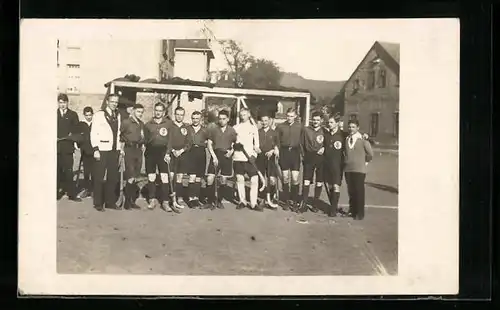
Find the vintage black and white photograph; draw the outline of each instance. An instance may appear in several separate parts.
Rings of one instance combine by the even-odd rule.
[[[187,36],[133,37],[96,37],[67,33],[53,38],[54,87],[52,99],[44,104],[49,120],[56,129],[51,138],[56,148],[52,154],[54,183],[46,184],[48,196],[53,197],[56,231],[54,267],[57,275],[212,276],[344,276],[397,277],[400,273],[400,174],[400,89],[404,89],[406,81],[399,76],[408,64],[400,59],[404,45],[401,32],[393,25],[363,33],[361,27],[370,28],[369,20],[342,24],[324,21],[303,26],[262,21],[250,30],[237,21],[190,21],[196,30]],[[238,31],[229,32],[223,28],[232,24]],[[302,31],[299,37],[291,35],[295,31]]]

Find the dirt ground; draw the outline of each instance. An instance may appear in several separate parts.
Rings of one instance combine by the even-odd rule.
[[[226,203],[226,208],[222,210],[193,210],[185,208],[182,214],[177,215],[157,209],[150,211],[122,211],[108,210],[103,214],[92,209],[92,198],[87,198],[81,203],[70,202],[65,198],[58,202],[57,264],[59,273],[157,274],[170,275],[376,275],[397,274],[398,224],[397,218],[398,156],[389,154],[377,154],[369,168],[366,183],[366,216],[362,222],[346,218],[331,219],[322,213],[307,213],[299,215],[290,212],[267,210],[261,213],[249,210],[236,210],[234,205]],[[348,200],[344,184],[340,204],[345,205]],[[139,199],[138,205],[146,204],[145,200]]]

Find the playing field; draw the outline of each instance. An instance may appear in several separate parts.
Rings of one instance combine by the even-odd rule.
[[[182,214],[167,213],[158,208],[152,211],[121,211],[109,210],[103,213],[95,211],[92,207],[92,198],[87,198],[81,203],[70,202],[65,198],[58,202],[57,264],[59,273],[155,274],[174,275],[360,275],[397,274],[398,205],[398,155],[377,153],[369,169],[366,182],[366,215],[364,221],[357,221],[347,218],[329,218],[321,213],[294,214],[290,212],[266,210],[262,213],[249,210],[236,210],[234,205],[227,204],[224,210],[210,210],[184,209]],[[345,205],[348,201],[344,184],[340,204]],[[139,205],[145,204],[145,200],[138,200]]]

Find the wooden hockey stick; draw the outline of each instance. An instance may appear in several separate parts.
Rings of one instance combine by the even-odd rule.
[[[247,159],[248,161],[257,172],[259,178],[263,184],[259,190],[261,192],[266,188],[267,184],[266,180],[262,174],[258,169],[255,163],[250,157],[244,148],[242,144],[241,147],[237,149],[234,150],[237,151],[241,151]]]
[[[175,173],[174,176],[174,178],[170,178],[171,172],[170,162],[167,161],[167,169],[169,181],[170,192],[170,197],[172,201],[172,206],[177,209],[176,210],[180,212],[181,208],[182,209],[177,202],[176,196],[176,192],[174,190],[173,182],[175,177]]]
[[[117,202],[116,201],[116,206],[118,209],[122,209],[125,203],[124,190],[124,169],[125,171],[124,157],[122,156],[120,156],[119,166],[120,176],[120,193]]]

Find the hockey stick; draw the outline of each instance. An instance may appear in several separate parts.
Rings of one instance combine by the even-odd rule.
[[[278,205],[277,205],[272,202],[271,195],[273,195],[276,193],[270,193],[269,189],[269,185],[268,187],[268,192],[266,195],[267,204],[273,209],[277,209],[278,207]],[[267,164],[267,171],[270,172],[271,170],[271,163],[272,165],[270,158],[266,158]],[[269,177],[266,173],[266,181],[268,177],[270,180],[270,175]],[[277,190],[276,191],[277,193]]]
[[[167,165],[167,171],[169,180],[170,196],[170,197],[172,201],[172,205],[176,210],[180,212],[180,210],[183,208],[178,205],[176,197],[176,193],[174,190],[173,182],[175,177],[175,173],[174,176],[174,178],[170,178],[171,172],[170,162],[168,161],[166,161]]]
[[[80,157],[77,173],[76,180],[76,182],[75,186],[78,191],[78,189],[80,181],[80,176],[82,171],[83,157],[81,154]]]
[[[237,151],[241,151],[247,159],[247,160],[257,172],[259,178],[263,184],[259,190],[261,192],[266,188],[267,184],[266,180],[262,174],[258,169],[255,164],[255,163],[250,157],[244,148],[243,145],[239,144],[242,146],[234,150]]]
[[[120,156],[119,164],[120,178],[120,193],[118,199],[116,203],[116,206],[118,209],[122,209],[125,203],[124,190],[124,169],[125,171],[124,157],[122,156]]]

